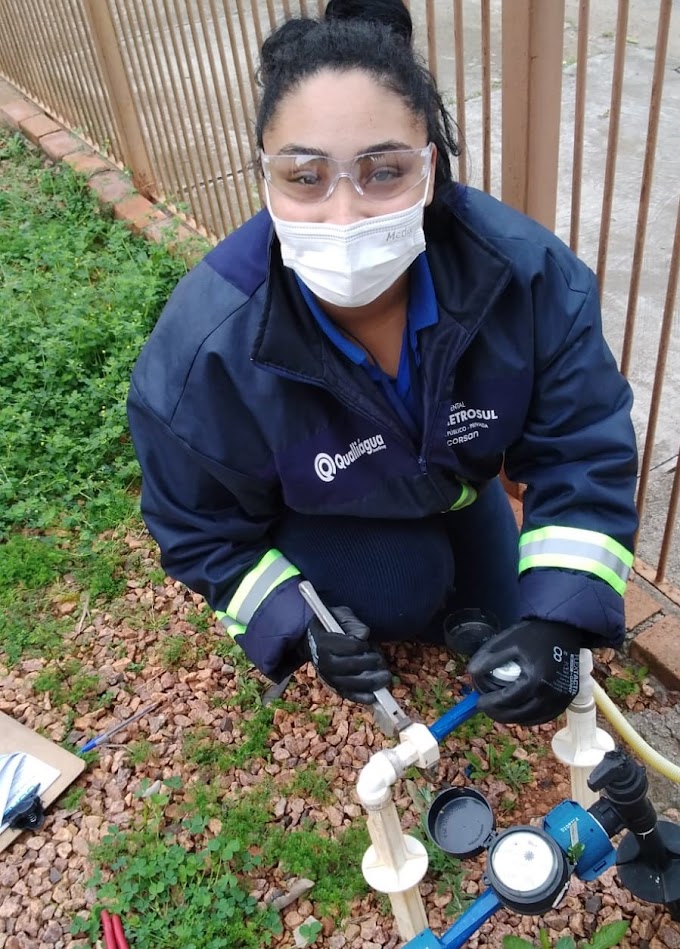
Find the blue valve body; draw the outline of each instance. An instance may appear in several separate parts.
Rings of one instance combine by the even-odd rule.
[[[591,814],[573,801],[565,800],[552,809],[543,819],[543,828],[557,843],[567,856],[575,841],[582,844],[584,849],[575,866],[575,873],[578,878],[585,881],[593,881],[615,863],[616,853],[605,830]]]

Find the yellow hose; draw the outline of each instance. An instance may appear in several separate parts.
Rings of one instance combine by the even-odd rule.
[[[636,753],[640,759],[651,768],[674,782],[680,784],[680,767],[667,759],[653,748],[636,732],[613,702],[597,682],[593,681],[593,695],[596,703],[602,713],[612,726]]]

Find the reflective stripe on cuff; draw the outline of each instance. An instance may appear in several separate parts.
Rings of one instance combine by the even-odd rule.
[[[216,611],[216,617],[224,626],[228,634],[234,637],[244,634],[246,630],[245,626],[235,622],[224,612]]]
[[[611,537],[602,533],[576,528],[551,526],[527,532],[520,539],[519,548],[520,552],[519,573],[535,567],[554,567],[581,571],[593,574],[606,582],[621,596],[625,593],[627,578],[634,559],[633,554]]]
[[[299,574],[299,570],[285,558],[281,552],[274,548],[269,550],[253,568],[245,575],[227,606],[225,612],[232,620],[244,627],[246,626],[258,608],[275,587],[292,577]]]

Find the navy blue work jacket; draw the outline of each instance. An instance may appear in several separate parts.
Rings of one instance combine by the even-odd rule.
[[[297,569],[272,548],[269,530],[285,507],[307,514],[411,519],[456,509],[498,474],[503,462],[509,478],[527,484],[520,552],[520,587],[522,616],[569,622],[591,633],[593,642],[619,643],[623,635],[623,592],[637,524],[634,503],[636,448],[630,417],[632,395],[602,336],[598,288],[593,274],[553,233],[480,191],[454,184],[440,193],[425,215],[426,252],[439,306],[439,320],[419,333],[424,422],[421,438],[415,441],[363,368],[348,361],[321,331],[304,301],[293,273],[283,266],[269,215],[262,211],[220,243],[178,284],[136,364],[129,399],[130,428],[142,470],[142,514],[160,549],[165,570],[207,599],[256,665],[270,677],[281,674],[309,619],[309,610],[299,594]]]

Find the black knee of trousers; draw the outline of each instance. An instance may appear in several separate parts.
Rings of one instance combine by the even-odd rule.
[[[346,605],[371,628],[371,638],[382,641],[417,639],[452,595],[455,567],[450,541],[442,522],[435,518],[402,521],[375,519],[311,516],[287,512],[274,533],[274,545],[310,580],[328,606]]]

